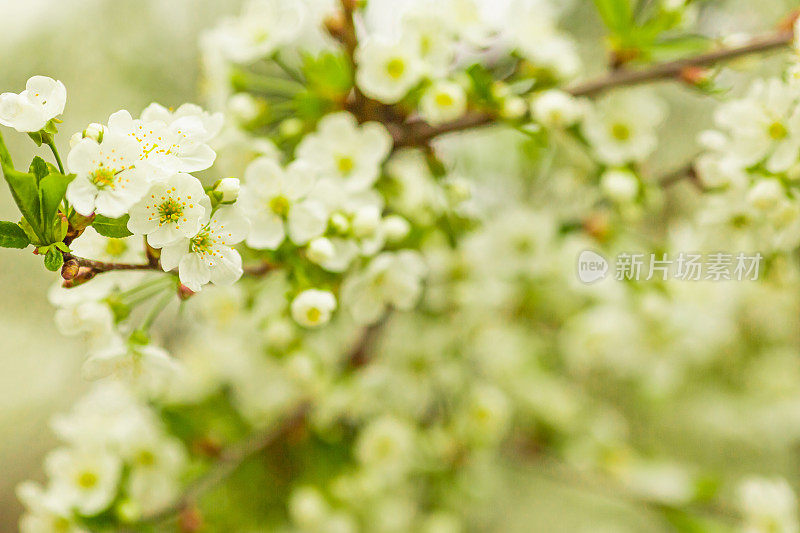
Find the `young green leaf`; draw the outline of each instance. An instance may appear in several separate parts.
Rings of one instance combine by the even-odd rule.
[[[32,161],[29,167],[29,173],[35,176],[37,184],[46,176],[51,172],[45,160],[38,156],[36,156]]]
[[[627,34],[634,24],[630,0],[594,0],[595,6],[601,18],[610,31],[614,34],[619,35],[623,35]]]
[[[46,268],[51,271],[56,271],[60,269],[63,263],[63,255],[61,251],[55,246],[51,246],[47,251],[44,259],[44,263]]]
[[[45,236],[43,229],[44,227],[42,222],[39,198],[39,192],[37,188],[36,178],[33,174],[23,173],[15,170],[7,165],[3,164],[2,168],[4,176],[11,190],[12,196],[24,218],[26,219],[37,236],[43,241]]]
[[[127,214],[119,218],[113,219],[101,215],[97,215],[92,223],[92,227],[100,234],[106,237],[117,238],[123,238],[132,235],[132,234],[127,227],[129,216]]]
[[[53,222],[66,192],[67,185],[76,176],[73,174],[66,176],[59,173],[50,173],[39,182],[39,196],[41,212],[41,216],[44,227],[49,229],[53,227]],[[58,240],[56,235],[51,234],[47,236],[51,243]]]
[[[12,222],[4,221],[0,221],[0,247],[21,249],[26,247],[30,244],[30,240],[23,229],[19,225]]]

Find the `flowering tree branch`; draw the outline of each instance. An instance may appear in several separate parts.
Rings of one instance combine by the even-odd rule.
[[[689,69],[707,67],[753,54],[762,53],[786,47],[792,43],[794,36],[792,31],[782,29],[775,33],[754,39],[742,46],[724,48],[692,57],[653,65],[643,70],[618,69],[595,79],[584,82],[565,90],[573,96],[592,97],[612,89],[658,81],[681,79]],[[434,138],[444,134],[490,125],[497,123],[497,118],[491,114],[483,112],[472,112],[455,121],[434,127],[419,119],[412,120],[392,129],[395,147],[424,145]]]

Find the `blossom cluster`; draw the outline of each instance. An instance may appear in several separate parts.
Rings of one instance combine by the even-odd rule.
[[[544,458],[583,477],[599,475],[656,515],[695,526],[694,509],[733,497],[735,517],[747,531],[798,530],[796,493],[783,479],[708,471],[675,452],[667,438],[680,417],[710,440],[794,449],[800,439],[795,427],[798,390],[796,316],[800,277],[791,255],[772,252],[797,249],[795,175],[800,166],[800,93],[790,67],[785,78],[756,81],[748,95],[723,102],[699,143],[706,149],[689,173],[701,187],[699,216],[688,222],[672,212],[659,182],[650,176],[667,112],[664,99],[646,88],[616,88],[598,96],[570,84],[582,71],[574,39],[558,27],[562,7],[546,0],[361,2],[252,0],[201,38],[209,107],[148,105],[137,118],[123,110],[72,135],[64,169],[54,141],[67,96],[63,83],[35,75],[22,93],[0,95],[0,122],[51,148],[57,166],[36,158],[27,173],[15,169],[0,137],[0,162],[23,219],[0,224],[2,247],[33,247],[62,278],[48,292],[61,333],[82,336],[87,346],[83,374],[94,382],[88,394],[52,424],[62,444],[45,458],[46,484],[22,483],[23,532],[158,528],[166,512],[197,517],[217,531],[453,532],[493,528],[502,509],[493,508],[512,469],[536,466]],[[669,283],[665,250],[695,250],[709,259],[720,249],[753,251],[758,283]],[[627,259],[616,275],[630,280],[640,257],[624,250],[652,250],[654,283],[581,284],[575,276],[575,260],[584,249]],[[656,27],[676,27],[688,11],[683,2],[660,2],[638,15],[657,13]],[[182,497],[198,478],[216,480],[212,503]],[[632,39],[656,30],[614,34],[620,62]],[[448,140],[438,136],[487,124],[503,126]],[[714,260],[734,270],[733,256]],[[635,431],[644,419],[653,435]]]

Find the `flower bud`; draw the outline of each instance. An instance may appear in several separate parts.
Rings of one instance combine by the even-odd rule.
[[[623,203],[633,200],[636,196],[639,190],[639,183],[637,177],[631,172],[627,170],[613,169],[605,172],[602,176],[600,182],[600,188],[607,197],[616,202]]]
[[[357,210],[353,218],[352,225],[354,234],[358,237],[365,237],[374,234],[380,223],[380,210],[375,206],[366,206]]]
[[[350,231],[350,221],[341,213],[333,213],[330,220],[332,226],[339,232],[343,234]]]
[[[785,197],[785,192],[780,182],[775,179],[764,179],[752,186],[748,192],[747,197],[747,201],[754,207],[761,210],[768,211],[774,209],[781,199]]]
[[[522,117],[526,114],[528,106],[523,98],[517,96],[513,96],[503,100],[500,113],[503,118],[510,119],[517,119]]]
[[[410,233],[410,224],[404,217],[397,215],[390,215],[383,219],[383,228],[387,239],[391,242],[396,242],[405,238]]]
[[[302,134],[304,129],[304,124],[302,120],[295,117],[296,118],[288,118],[282,121],[279,126],[279,131],[282,136],[288,138],[296,137]]]
[[[238,178],[231,177],[220,180],[214,189],[222,194],[222,202],[227,203],[236,201],[238,197],[240,188],[240,181]]]
[[[92,139],[99,143],[102,142],[104,136],[106,132],[106,128],[102,124],[96,123],[91,123],[83,132],[83,137]]]
[[[307,250],[307,257],[312,261],[319,264],[325,263],[333,258],[335,254],[335,250],[331,241],[327,238],[323,237],[319,237],[312,240],[309,244]]]
[[[260,114],[260,107],[257,101],[252,95],[245,93],[236,93],[228,99],[227,106],[228,109],[235,119],[241,122],[249,122],[255,119]]]
[[[75,259],[70,259],[63,264],[61,270],[61,275],[64,280],[71,280],[75,278],[78,274],[80,270],[80,267],[78,263]]]
[[[531,112],[536,121],[544,126],[554,128],[566,128],[576,123],[581,117],[583,113],[583,108],[580,102],[569,94],[563,91],[555,90],[548,90],[536,95],[531,102]]]

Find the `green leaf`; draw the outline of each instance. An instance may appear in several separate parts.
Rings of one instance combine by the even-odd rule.
[[[57,247],[53,246],[48,249],[44,259],[44,263],[46,268],[51,271],[56,271],[60,269],[63,263],[63,254]]]
[[[21,249],[26,247],[30,244],[30,240],[23,229],[19,225],[12,222],[4,221],[0,221],[0,247],[9,248],[16,248]]]
[[[613,34],[620,35],[624,35],[628,33],[633,26],[633,14],[629,0],[594,0],[595,6],[601,18],[607,27]]]
[[[471,80],[472,81],[473,89],[478,99],[487,102],[492,102],[494,99],[492,93],[492,87],[494,83],[494,80],[490,72],[483,66],[479,64],[475,64],[468,69],[467,73]]]
[[[41,240],[44,240],[44,234],[40,208],[39,195],[36,178],[33,174],[23,173],[15,170],[7,165],[3,164],[2,168],[4,176],[10,188],[14,200],[23,216],[28,222],[35,233]]]
[[[303,57],[303,73],[311,90],[320,96],[330,99],[336,99],[348,93],[353,85],[351,63],[343,53],[323,52],[317,56],[307,55]]]
[[[13,168],[13,164],[12,159],[3,139],[2,134],[0,134],[0,164]]]
[[[66,192],[67,185],[74,179],[75,175],[71,174],[67,176],[59,173],[50,173],[42,179],[39,184],[39,196],[41,212],[41,216],[44,227],[49,229],[53,227],[54,221]],[[49,237],[51,243],[58,240],[57,236],[51,231]]]
[[[668,39],[659,40],[651,44],[645,51],[649,59],[657,61],[669,61],[696,54],[701,53],[710,49],[713,41],[701,36],[689,35],[679,37]]]
[[[113,219],[100,215],[96,216],[92,224],[96,231],[101,235],[112,238],[124,238],[132,235],[132,234],[127,227],[129,216],[127,214],[119,218]]]
[[[29,167],[29,173],[35,176],[38,184],[44,177],[48,175],[51,171],[44,159],[38,156],[36,156],[32,161]]]

